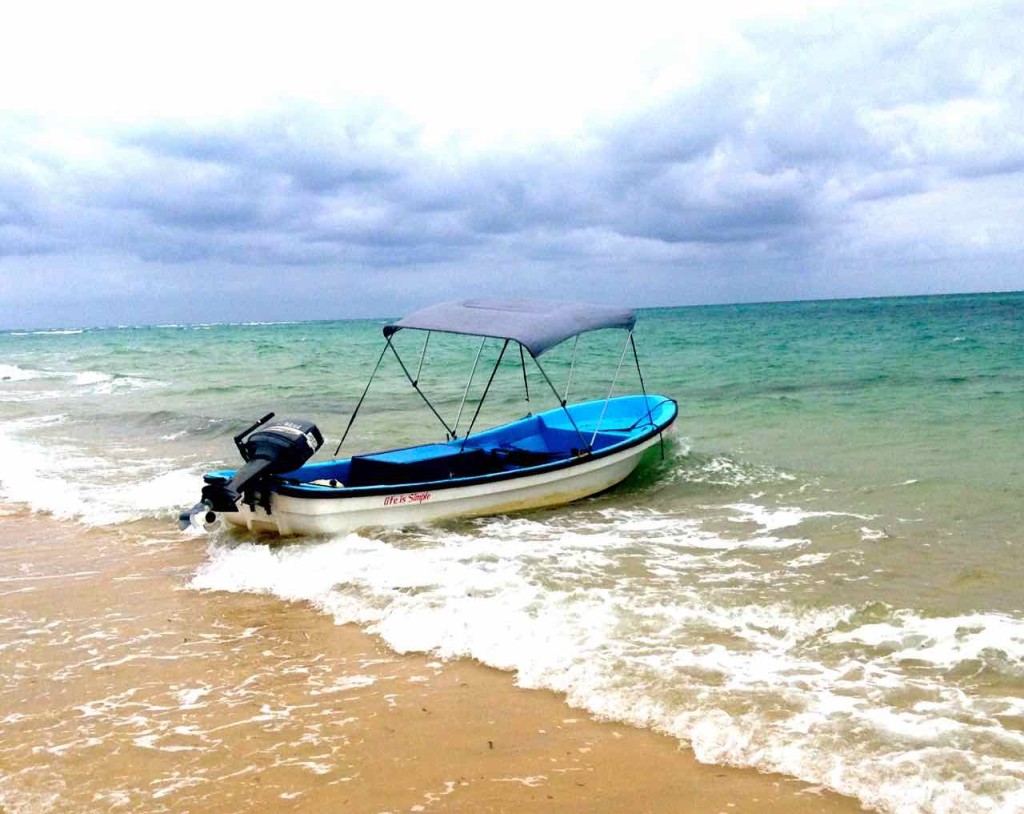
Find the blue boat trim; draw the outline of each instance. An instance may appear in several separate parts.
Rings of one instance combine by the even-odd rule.
[[[419,491],[436,491],[497,482],[567,469],[617,454],[642,444],[664,432],[674,423],[678,412],[677,403],[668,397],[634,395],[572,405],[568,408],[582,421],[583,442],[575,431],[558,425],[565,412],[559,408],[483,431],[461,440],[381,451],[339,460],[308,464],[295,471],[273,477],[270,481],[271,491],[282,495],[313,500],[330,500],[400,494]],[[459,476],[432,477],[428,479],[387,481],[389,474],[399,475],[403,469],[418,468],[429,472],[435,464],[440,472],[448,465],[455,465],[467,474]],[[348,484],[336,487],[313,484],[308,481],[336,477],[342,470],[348,478],[353,465],[362,471],[361,477],[375,481],[372,485]],[[542,435],[562,441],[576,440],[577,449],[567,442],[554,450],[514,446],[510,441],[526,441],[535,445]],[[600,426],[596,434],[605,445],[590,452],[580,452],[603,417],[610,426]],[[515,458],[526,461],[545,456],[559,456],[550,461],[516,466]],[[235,472],[228,470],[208,474],[206,479],[230,478]],[[507,457],[506,468],[494,470],[502,455]],[[587,426],[587,415],[599,413],[597,422]],[[536,433],[516,436],[526,427],[537,429]],[[624,419],[633,421],[628,427],[615,426]],[[600,415],[609,405],[613,408],[607,415]]]

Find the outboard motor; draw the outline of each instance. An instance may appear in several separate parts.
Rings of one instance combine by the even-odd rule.
[[[323,436],[314,423],[304,420],[283,419],[263,428],[275,416],[272,411],[234,438],[234,442],[246,464],[229,480],[209,482],[202,488],[202,500],[179,517],[179,527],[184,529],[190,526],[209,531],[218,526],[218,513],[237,511],[237,502],[249,491],[269,476],[289,472],[302,466],[323,444]]]

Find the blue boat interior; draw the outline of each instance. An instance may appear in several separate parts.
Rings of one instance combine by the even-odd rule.
[[[275,478],[279,483],[287,484],[291,493],[298,489],[312,497],[318,494],[402,485],[416,485],[497,475],[553,465],[578,458],[582,454],[601,455],[631,445],[660,431],[672,423],[676,414],[675,401],[656,395],[631,395],[557,408],[447,442],[426,444],[353,456],[345,459],[309,464]],[[208,478],[231,478],[233,471],[209,473]]]

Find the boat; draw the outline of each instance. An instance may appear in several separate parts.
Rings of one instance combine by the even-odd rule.
[[[180,525],[210,531],[226,523],[256,532],[269,532],[283,536],[345,533],[366,527],[411,525],[465,517],[503,514],[570,503],[616,486],[635,470],[647,450],[658,445],[664,451],[664,436],[678,416],[674,399],[646,392],[634,336],[636,311],[615,307],[558,301],[478,299],[432,305],[384,326],[384,347],[334,453],[339,454],[386,353],[395,355],[408,382],[444,426],[445,440],[309,463],[325,441],[317,425],[305,420],[276,420],[270,412],[233,439],[244,462],[242,469],[207,472],[200,502],[180,516]],[[581,334],[602,329],[622,330],[626,336],[606,398],[568,404],[540,362],[546,351]],[[432,332],[480,337],[481,342],[453,428],[422,391],[418,377]],[[509,346],[518,351],[528,400],[527,357],[555,396],[555,407],[478,432],[472,429]],[[467,430],[460,435],[458,428],[485,342],[498,340],[502,347]],[[419,331],[425,334],[419,367],[414,377],[392,341],[398,331]],[[640,393],[612,396],[623,365],[630,351],[640,385]],[[576,365],[576,345],[574,341],[569,380]]]

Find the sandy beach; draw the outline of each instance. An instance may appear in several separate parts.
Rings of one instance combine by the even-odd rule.
[[[701,764],[672,738],[608,722],[596,722],[552,693],[517,688],[514,677],[465,660],[442,663],[424,655],[397,655],[353,626],[338,626],[310,607],[265,596],[201,592],[187,588],[187,580],[204,558],[205,540],[184,539],[153,524],[94,530],[9,508],[0,520],[0,594],[4,598],[0,642],[0,803],[4,812],[250,810],[388,812],[456,811],[493,812],[567,811],[831,813],[861,811],[857,803],[785,777]]]

